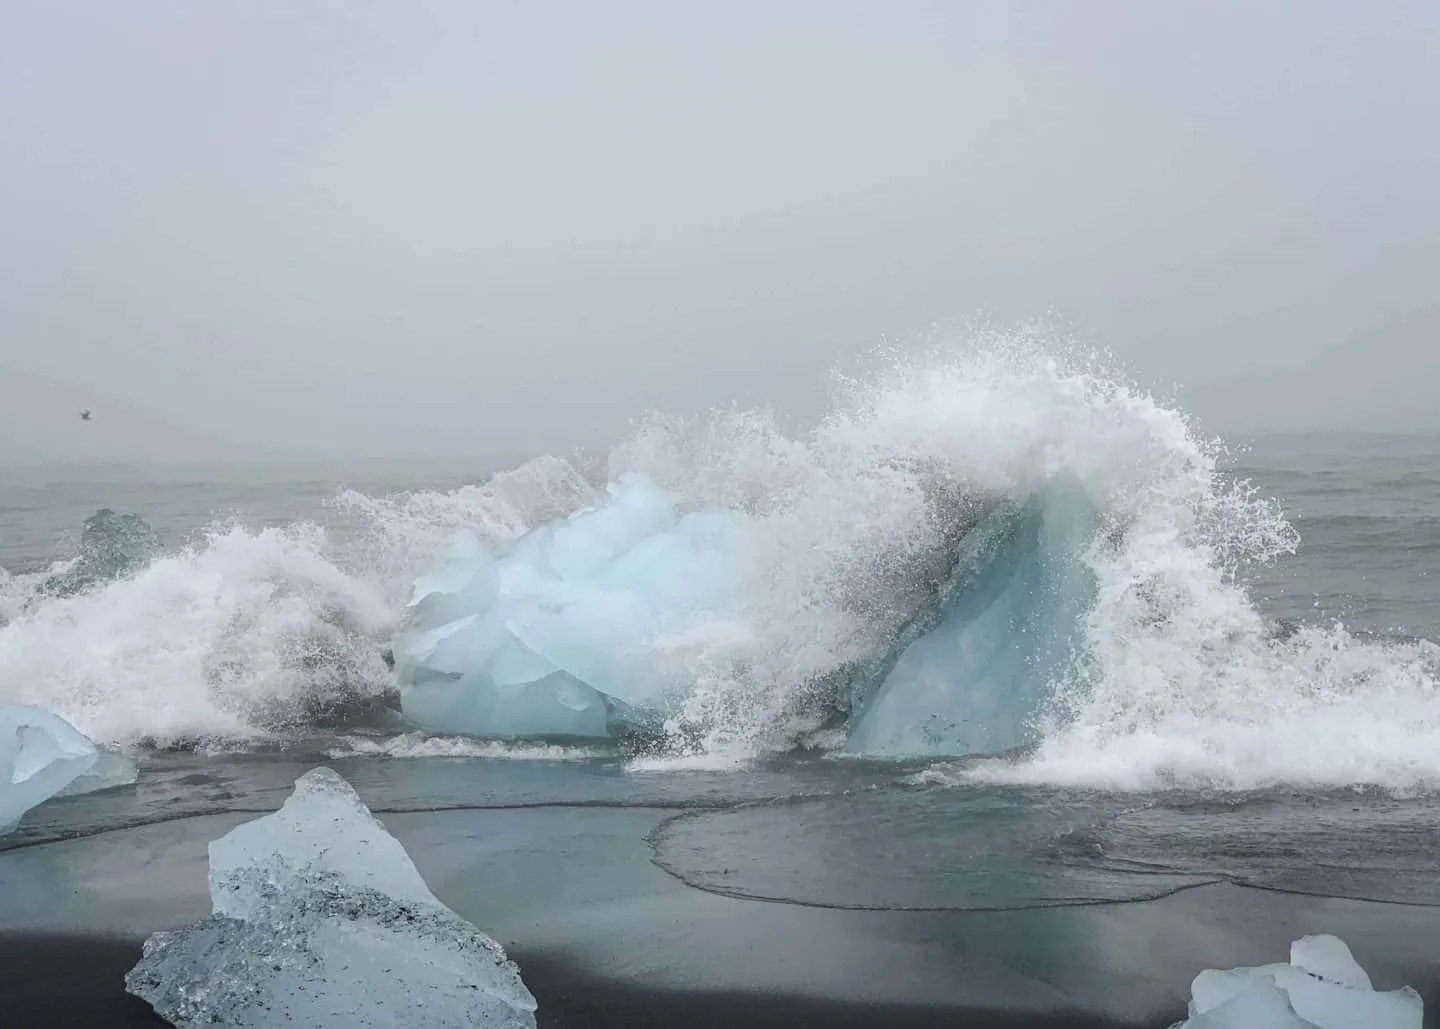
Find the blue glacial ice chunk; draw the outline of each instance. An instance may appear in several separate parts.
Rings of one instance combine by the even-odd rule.
[[[0,835],[13,829],[26,812],[52,797],[73,795],[135,782],[137,769],[127,758],[101,750],[66,720],[41,708],[25,705],[0,705]]]
[[[1277,986],[1272,979],[1263,978],[1219,1004],[1200,1013],[1195,1013],[1186,1021],[1179,1024],[1186,1029],[1310,1029],[1317,1029],[1315,1024],[1300,1018],[1291,1007],[1288,994]]]
[[[1082,623],[1095,600],[1096,582],[1083,553],[1099,530],[1099,514],[1081,484],[1069,473],[1053,476],[1021,509],[995,513],[966,537],[966,548],[936,610],[910,638],[872,696],[852,716],[846,751],[885,756],[957,756],[1000,753],[1026,744],[1031,721],[1049,694],[1050,683],[1065,671],[1078,644]]]
[[[401,844],[385,830],[342,777],[325,767],[303,774],[280,811],[241,825],[209,845],[212,915],[184,930],[154,933],[145,943],[141,959],[126,977],[126,986],[178,1029],[291,1025],[320,1029],[534,1029],[536,1002],[498,943],[446,907],[431,893]]]
[[[138,779],[138,768],[134,762],[120,753],[105,749],[98,749],[95,761],[88,770],[73,780],[54,796],[67,797],[96,792],[114,787],[134,784]]]
[[[1289,963],[1200,972],[1193,982],[1187,1018],[1172,1029],[1422,1029],[1423,1001],[1409,986],[1391,991],[1374,991],[1369,977],[1342,941],[1331,935],[1306,936],[1292,943]]]
[[[68,568],[44,581],[40,587],[40,592],[56,596],[70,596],[87,590],[97,585],[134,574],[160,554],[161,544],[158,536],[144,519],[134,514],[117,514],[111,509],[101,508],[84,521],[78,556]]]
[[[666,621],[713,597],[727,580],[726,554],[738,516],[726,513],[679,513],[673,497],[642,476],[628,476],[608,487],[606,501],[542,526],[508,544],[489,548],[472,534],[458,536],[445,560],[415,584],[408,624],[391,645],[403,711],[412,720],[433,729],[479,735],[609,737],[627,725],[650,718],[668,696],[690,684],[660,667],[648,645]]]

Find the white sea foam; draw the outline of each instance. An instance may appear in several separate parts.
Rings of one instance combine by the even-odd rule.
[[[664,660],[687,670],[694,687],[675,723],[705,727],[698,746],[669,760],[723,766],[814,736],[816,683],[877,650],[916,609],[952,526],[997,497],[1020,498],[1062,467],[1074,473],[1101,509],[1107,528],[1085,555],[1100,579],[1100,596],[1085,628],[1084,660],[1056,687],[1038,751],[1028,762],[987,762],[947,775],[1130,788],[1199,783],[1221,788],[1288,782],[1425,788],[1440,784],[1440,659],[1431,644],[1361,641],[1338,627],[1311,627],[1278,641],[1235,575],[1252,563],[1284,558],[1298,539],[1275,505],[1219,473],[1220,448],[1196,435],[1185,417],[1129,385],[1102,361],[1035,333],[990,334],[924,354],[880,354],[868,373],[838,380],[834,408],[811,432],[789,435],[764,411],[728,411],[689,421],[649,417],[609,455],[608,476],[641,471],[693,508],[729,507],[753,516],[737,561],[736,594],[651,643]],[[32,576],[0,582],[0,700],[50,707],[101,741],[268,736],[302,721],[313,707],[343,694],[375,694],[391,684],[379,658],[414,580],[464,527],[491,541],[506,539],[594,500],[593,477],[556,458],[542,458],[477,486],[380,498],[342,492],[332,506],[333,524],[269,529],[218,528],[137,575],[71,598],[36,600]]]
[[[62,713],[94,739],[112,742],[262,736],[298,726],[313,706],[349,695],[380,691],[388,679],[377,645],[392,616],[374,586],[339,569],[324,556],[324,535],[315,527],[297,526],[284,530],[217,530],[185,551],[157,560],[138,574],[68,598],[29,597],[29,605],[0,630],[0,699],[33,704]]]
[[[413,732],[390,737],[344,736],[325,753],[332,759],[351,757],[385,757],[401,759],[440,758],[473,758],[544,761],[586,761],[602,756],[603,751],[577,746],[526,743],[479,739],[457,736],[438,736]]]

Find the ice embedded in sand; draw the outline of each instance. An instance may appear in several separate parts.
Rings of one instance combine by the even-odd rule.
[[[303,774],[281,810],[238,827],[209,845],[212,916],[182,930],[156,933],[145,942],[142,959],[126,976],[126,987],[179,1029],[202,1026],[267,1027],[284,1024],[324,1029],[462,1029],[534,1029],[536,1002],[499,944],[445,906],[431,893],[401,844],[385,830],[342,777],[325,767]]]
[[[1289,963],[1200,972],[1193,982],[1188,1017],[1172,1029],[1422,1029],[1424,1005],[1418,993],[1406,986],[1392,991],[1375,991],[1367,973],[1355,960],[1345,943],[1333,935],[1314,935],[1292,942]]]
[[[0,705],[0,835],[14,829],[25,813],[52,797],[90,792],[136,781],[136,766],[123,756],[102,751],[65,719],[41,708],[25,705]]]
[[[1085,549],[1099,529],[1099,513],[1080,483],[1069,474],[1052,476],[1019,511],[1000,511],[967,535],[963,551],[937,610],[926,615],[927,630],[904,647],[870,699],[853,718],[845,749],[850,752],[886,756],[996,754],[1027,743],[1029,724],[1080,643],[1081,622],[1095,601],[1096,579],[1083,560]]]

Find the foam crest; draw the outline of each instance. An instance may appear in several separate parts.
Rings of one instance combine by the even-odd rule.
[[[138,573],[70,597],[47,599],[20,611],[0,631],[0,698],[58,711],[95,739],[125,744],[146,739],[162,743],[219,737],[258,737],[298,729],[322,710],[351,698],[379,692],[389,682],[378,644],[392,617],[375,586],[342,571],[324,557],[324,533],[315,526],[294,526],[255,533],[237,527],[213,532],[180,553],[158,559]]]
[[[1205,625],[1212,607],[1259,629],[1261,620],[1232,578],[1236,567],[1270,559],[1294,547],[1295,535],[1275,507],[1217,473],[1218,446],[1197,439],[1183,416],[1124,384],[1098,356],[1064,348],[1036,334],[982,335],[968,345],[919,355],[887,354],[866,377],[838,380],[836,407],[811,434],[791,438],[760,412],[727,412],[690,422],[653,418],[611,456],[611,476],[643,471],[697,507],[748,511],[753,525],[740,555],[739,594],[685,634],[695,642],[684,656],[697,682],[681,720],[705,726],[702,749],[722,751],[742,742],[760,748],[786,745],[815,724],[805,716],[827,700],[815,691],[878,650],[930,599],[956,540],[997,497],[1019,502],[1061,469],[1072,473],[1101,509],[1106,532],[1089,557],[1103,578],[1102,608],[1124,598],[1126,623],[1088,625],[1085,666],[1055,685],[1054,722],[1071,721],[1092,704],[1095,685],[1136,658],[1127,648],[1141,637],[1131,629],[1158,618]]]
[[[576,465],[551,455],[541,455],[511,470],[499,472],[486,482],[449,491],[405,491],[376,498],[353,490],[341,490],[329,504],[336,517],[350,528],[344,560],[348,566],[359,568],[397,605],[407,600],[414,576],[448,548],[457,532],[470,532],[487,541],[513,540],[535,527],[596,500],[595,488]]]
[[[1190,644],[1141,640],[1108,678],[1098,676],[1086,703],[1077,705],[1075,721],[1053,728],[1032,758],[1022,763],[982,762],[978,767],[952,770],[951,780],[1046,783],[1140,790],[1180,786],[1252,790],[1279,785],[1332,787],[1373,786],[1403,792],[1440,788],[1440,648],[1429,642],[1372,642],[1359,640],[1340,627],[1310,628],[1283,642],[1257,633],[1223,639],[1192,638]]]

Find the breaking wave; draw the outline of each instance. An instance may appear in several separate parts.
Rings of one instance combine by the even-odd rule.
[[[756,525],[735,557],[735,592],[711,618],[652,642],[667,662],[681,662],[694,685],[685,702],[686,723],[704,728],[676,760],[743,758],[763,751],[831,745],[815,715],[818,688],[887,643],[933,591],[957,536],[996,500],[1021,501],[1057,471],[1075,476],[1101,512],[1103,529],[1084,555],[1100,587],[1085,624],[1080,659],[1053,683],[1035,749],[1022,757],[937,765],[929,780],[1041,781],[1125,788],[1185,785],[1243,788],[1280,782],[1425,787],[1440,780],[1440,649],[1427,642],[1362,640],[1333,625],[1278,633],[1245,593],[1247,571],[1292,553],[1299,539],[1274,502],[1220,472],[1221,445],[1197,436],[1185,416],[1130,385],[1101,358],[1025,332],[981,335],[963,346],[877,355],[866,374],[837,378],[831,410],[810,432],[790,434],[766,411],[733,410],[687,420],[650,415],[593,470],[548,455],[463,490],[375,496],[337,493],[323,522],[260,530],[222,523],[133,572],[65,597],[44,592],[45,573],[0,578],[0,700],[51,707],[93,737],[123,744],[282,739],[386,707],[396,685],[382,653],[401,620],[412,584],[465,528],[490,541],[508,540],[595,501],[599,482],[639,472],[690,508],[745,511]],[[391,754],[460,753],[468,744],[424,744],[407,735],[400,744],[363,744]]]

